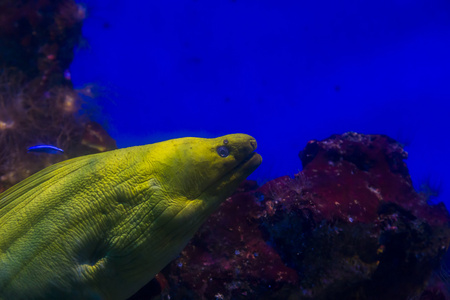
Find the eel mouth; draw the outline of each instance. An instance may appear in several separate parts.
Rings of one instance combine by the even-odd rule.
[[[224,174],[218,181],[222,182],[228,179],[229,183],[236,180],[244,180],[248,176],[260,165],[262,161],[262,157],[256,152],[252,152],[242,160],[242,161],[229,171]]]
[[[236,186],[253,172],[262,162],[262,157],[256,152],[252,152],[247,156],[239,163],[234,167],[219,178],[202,192],[201,195],[212,192],[217,193],[222,189],[226,190],[235,185]]]
[[[250,167],[248,168],[254,167],[256,168],[257,167],[261,164],[262,160],[262,157],[256,152],[252,152],[232,170],[230,171],[233,172],[244,167]]]

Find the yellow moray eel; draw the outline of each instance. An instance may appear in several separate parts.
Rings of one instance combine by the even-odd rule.
[[[193,138],[181,138],[143,146],[139,146],[75,158],[48,167],[14,186],[0,195],[0,300],[43,299],[125,299],[133,294],[149,281],[166,265],[177,256],[199,227],[227,196],[232,193],[239,183],[255,170],[261,162],[261,157],[255,151],[257,142],[250,135],[232,134],[213,139]]]

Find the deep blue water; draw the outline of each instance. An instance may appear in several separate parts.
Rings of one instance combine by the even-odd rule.
[[[440,187],[440,199],[450,206],[450,154],[450,0],[330,1],[202,0],[158,1],[84,0],[89,13],[82,30],[86,40],[77,51],[71,69],[72,77],[76,88],[94,82],[100,91],[97,99],[108,117],[110,132],[120,147],[149,143],[175,137],[188,136],[213,137],[230,133],[243,132],[254,136],[258,142],[258,151],[263,157],[263,164],[250,178],[262,180],[296,173],[302,168],[298,155],[309,139],[323,139],[335,133],[353,131],[369,134],[386,134],[404,143],[409,154],[407,162],[415,185],[429,181],[434,188]]]

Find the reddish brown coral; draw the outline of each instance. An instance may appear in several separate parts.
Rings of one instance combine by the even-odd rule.
[[[36,79],[44,88],[56,85],[65,84],[64,72],[69,66],[73,58],[73,48],[78,42],[81,36],[82,19],[84,18],[84,8],[72,0],[46,0],[34,1],[21,0],[17,1],[1,1],[0,6],[0,48],[0,66],[18,69],[26,75],[28,81]]]
[[[315,195],[314,200],[319,218],[338,218],[342,220],[364,222],[371,222],[376,218],[380,203],[395,203],[406,209],[416,216],[424,219],[433,224],[443,225],[448,221],[448,215],[442,203],[437,207],[428,206],[425,198],[414,191],[407,167],[403,159],[407,159],[407,154],[396,141],[386,136],[380,135],[363,135],[350,132],[342,135],[335,135],[323,141],[310,141],[300,155],[304,167],[303,174],[315,185],[309,190]],[[333,200],[334,205],[329,204]]]

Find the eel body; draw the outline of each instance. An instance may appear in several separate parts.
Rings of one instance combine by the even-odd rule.
[[[166,265],[177,256],[199,227],[209,216],[261,162],[261,158],[256,152],[256,140],[246,134],[233,134],[213,139],[193,138],[181,138],[144,146],[139,146],[75,158],[51,166],[31,176],[0,195],[0,299],[126,299],[148,282]]]

